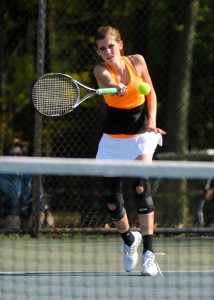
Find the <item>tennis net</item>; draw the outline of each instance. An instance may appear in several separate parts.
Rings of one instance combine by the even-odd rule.
[[[0,276],[0,299],[6,300],[45,299],[134,299],[213,299],[212,281],[214,273],[213,269],[214,241],[212,225],[205,227],[207,213],[204,209],[203,224],[199,222],[198,217],[200,202],[203,197],[203,191],[207,181],[214,178],[214,164],[206,162],[156,161],[152,164],[147,164],[140,162],[114,161],[98,161],[87,159],[31,158],[0,157],[0,175],[34,174],[34,198],[32,212],[30,217],[21,217],[21,222],[29,220],[32,225],[31,230],[4,231],[1,227]],[[140,232],[133,198],[132,179],[138,177],[150,177],[153,188],[153,194],[156,208],[155,219],[154,251],[163,277],[159,273],[156,277],[141,276],[142,262],[142,245],[138,249],[139,258],[136,268],[131,272],[125,272],[123,268],[123,244],[120,236],[115,229],[104,209],[102,180],[103,176],[116,176],[123,177],[123,185],[125,204],[130,221],[131,231]],[[38,186],[42,183],[46,204],[45,215],[51,214],[53,222],[41,223],[41,216],[42,212]],[[212,206],[206,208],[209,212]],[[166,254],[159,256],[158,252]],[[66,193],[66,199],[62,196]],[[212,201],[206,204],[212,205]]]

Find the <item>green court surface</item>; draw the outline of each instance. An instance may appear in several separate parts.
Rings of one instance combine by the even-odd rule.
[[[0,300],[51,299],[136,299],[186,299],[214,299],[213,281],[214,271],[213,257],[214,253],[213,247],[214,237],[156,237],[154,245],[156,252],[166,253],[156,257],[158,263],[163,274],[155,277],[144,277],[140,275],[141,267],[141,249],[139,249],[139,261],[135,270],[130,273],[124,272],[122,263],[123,253],[122,243],[119,237],[104,236],[96,238],[85,238],[39,239],[22,238],[14,239],[4,239],[0,240],[1,247],[0,252]]]

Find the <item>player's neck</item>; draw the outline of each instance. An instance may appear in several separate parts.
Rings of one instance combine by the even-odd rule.
[[[113,64],[109,65],[109,66],[116,75],[120,77],[123,77],[124,73],[125,75],[126,70],[126,66],[124,61],[120,58],[121,59],[117,59],[119,60]]]
[[[130,76],[128,69],[126,66],[125,62],[121,59],[120,60],[117,64],[112,65],[111,67],[113,71],[121,83],[127,84],[129,82]]]

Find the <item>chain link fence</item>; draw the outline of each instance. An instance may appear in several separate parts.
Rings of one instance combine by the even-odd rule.
[[[87,0],[60,1],[56,0],[40,1],[40,7],[38,1],[3,1],[1,7],[1,25],[0,108],[1,112],[0,121],[0,150],[3,155],[7,155],[12,139],[17,138],[28,142],[31,146],[29,155],[34,155],[38,145],[42,156],[82,158],[95,158],[98,143],[102,133],[102,124],[105,114],[105,106],[102,99],[94,97],[80,106],[67,116],[53,119],[36,116],[30,100],[31,86],[39,75],[38,66],[40,59],[38,38],[39,26],[38,18],[39,12],[45,17],[44,54],[43,73],[56,72],[69,74],[86,85],[90,85],[91,69],[96,59],[96,55],[93,42],[93,34],[100,25],[110,25],[119,29],[122,35],[126,55],[139,53],[145,56],[158,98],[158,127],[165,129],[167,133],[162,148],[158,149],[154,159],[200,159],[211,160],[212,157],[200,150],[214,148],[213,137],[214,122],[213,115],[213,42],[213,27],[214,9],[212,0],[180,0],[145,1]],[[100,178],[43,177],[44,189],[48,205],[54,217],[56,228],[103,227],[110,221],[103,211],[102,183]],[[153,183],[157,190],[155,197],[157,209],[157,227],[192,226],[197,225],[197,202],[205,185],[204,181],[197,182],[181,180],[171,183],[164,180],[158,180]],[[128,193],[126,201],[130,212],[131,226],[138,226],[132,195]],[[180,210],[180,216],[175,216],[172,212]],[[129,181],[124,186],[128,191]],[[194,157],[189,154],[194,150]],[[205,153],[202,158],[199,153]],[[164,207],[168,207],[167,212]]]

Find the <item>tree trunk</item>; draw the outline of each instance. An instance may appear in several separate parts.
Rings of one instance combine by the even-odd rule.
[[[191,91],[191,75],[192,67],[193,45],[196,25],[196,21],[199,5],[199,0],[188,0],[182,7],[182,12],[178,15],[181,19],[177,21],[177,26],[179,31],[179,35],[175,47],[175,51],[172,60],[169,88],[169,96],[167,114],[167,131],[166,142],[168,151],[184,155],[188,150],[188,146],[189,140],[188,136],[189,102]],[[182,226],[186,227],[188,224],[189,209],[188,200],[188,194],[187,179],[172,181],[171,188],[176,196],[175,200],[178,204],[178,226]]]
[[[193,44],[196,25],[196,21],[199,5],[199,0],[188,0],[182,7],[181,20],[178,20],[177,25],[179,33],[172,62],[169,86],[169,91],[167,115],[167,150],[182,154],[188,151],[188,129],[189,107],[189,102],[191,90],[191,76],[192,66]]]

